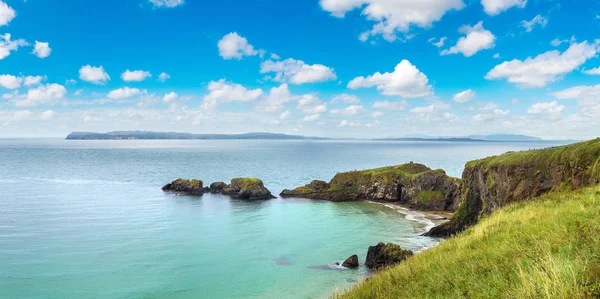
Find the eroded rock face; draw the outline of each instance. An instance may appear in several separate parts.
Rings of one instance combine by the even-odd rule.
[[[410,250],[404,250],[398,245],[391,243],[385,243],[381,242],[374,246],[370,246],[368,251],[365,264],[368,268],[373,269],[378,269],[383,267],[387,267],[401,262],[412,256],[413,252]]]
[[[221,190],[221,194],[230,196],[234,198],[255,200],[262,199],[270,199],[274,197],[269,190],[265,187],[263,183],[260,179],[250,178],[235,178],[237,179],[232,179],[230,184]]]
[[[202,195],[207,192],[207,189],[203,187],[203,181],[194,179],[190,180],[182,179],[177,179],[172,182],[162,187],[162,190],[166,192],[171,192],[179,194],[192,195]]]
[[[481,215],[487,215],[508,204],[529,199],[551,191],[572,190],[598,184],[600,180],[600,167],[599,163],[600,151],[600,138],[591,141],[547,149],[508,153],[498,156],[469,162],[466,166],[463,175],[461,190],[462,197],[459,208],[454,214],[450,221],[432,229],[425,235],[437,237],[445,237],[455,234],[476,223]]]
[[[432,210],[452,210],[456,207],[454,200],[459,189],[459,180],[448,176],[443,170],[432,170],[424,165],[416,163],[408,163],[403,165],[358,171],[339,173],[328,183],[323,181],[314,181],[307,185],[291,190],[285,190],[281,193],[281,197],[298,197],[323,200],[340,201],[369,200],[383,202],[399,202],[415,209]]]
[[[343,267],[350,268],[357,268],[359,265],[358,256],[356,255],[352,255],[352,256],[346,259],[342,264]]]

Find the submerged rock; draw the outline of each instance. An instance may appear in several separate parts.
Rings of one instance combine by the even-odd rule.
[[[350,268],[357,268],[359,265],[358,256],[356,255],[352,255],[352,256],[346,259],[342,264],[343,267]]]
[[[181,178],[176,180],[162,187],[162,190],[166,192],[172,192],[177,194],[190,195],[202,195],[207,192],[207,189],[203,187],[203,181],[194,179],[190,180],[182,179]]]
[[[231,180],[231,183],[222,189],[221,193],[235,198],[252,200],[269,199],[275,198],[267,188],[266,188],[261,180],[256,178],[236,178]]]
[[[404,250],[398,245],[391,243],[385,243],[381,242],[374,246],[370,246],[368,251],[365,264],[368,268],[373,269],[378,269],[383,267],[387,267],[401,262],[412,256],[413,252],[410,250]]]
[[[285,190],[281,193],[281,197],[297,197],[322,200],[339,201],[369,200],[383,202],[397,202],[415,209],[432,210],[451,210],[455,207],[454,200],[457,196],[460,180],[447,176],[443,170],[433,170],[424,165],[416,163],[408,163],[402,165],[357,171],[338,173],[329,183],[316,180],[307,185],[291,190]]]

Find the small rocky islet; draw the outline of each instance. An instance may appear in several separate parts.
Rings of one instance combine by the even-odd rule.
[[[162,187],[162,190],[166,192],[170,192],[181,195],[189,195],[200,196],[207,193],[220,194],[238,199],[253,200],[263,200],[275,198],[260,179],[252,178],[235,178],[231,180],[230,185],[223,182],[214,182],[208,187],[204,187],[203,181],[195,179],[189,180],[180,178]]]

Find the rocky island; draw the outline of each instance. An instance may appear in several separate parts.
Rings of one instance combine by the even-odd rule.
[[[202,180],[193,179],[189,180],[183,179],[179,178],[161,188],[166,192],[170,192],[182,195],[191,195],[200,196],[206,193],[220,194],[239,199],[256,200],[262,200],[275,198],[271,193],[264,185],[261,179],[253,178],[236,178],[232,179],[230,184],[226,184],[223,182],[215,182],[210,185],[210,187],[204,187]]]

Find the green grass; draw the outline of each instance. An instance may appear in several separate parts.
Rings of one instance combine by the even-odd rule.
[[[600,186],[576,191],[550,193],[537,199],[508,206],[483,219],[476,225],[456,236],[442,242],[439,246],[418,254],[397,266],[380,272],[369,280],[358,285],[339,297],[346,298],[600,298]]]
[[[432,200],[435,200],[444,199],[444,196],[442,192],[438,191],[420,191],[418,194],[418,198],[421,203],[427,203]]]

